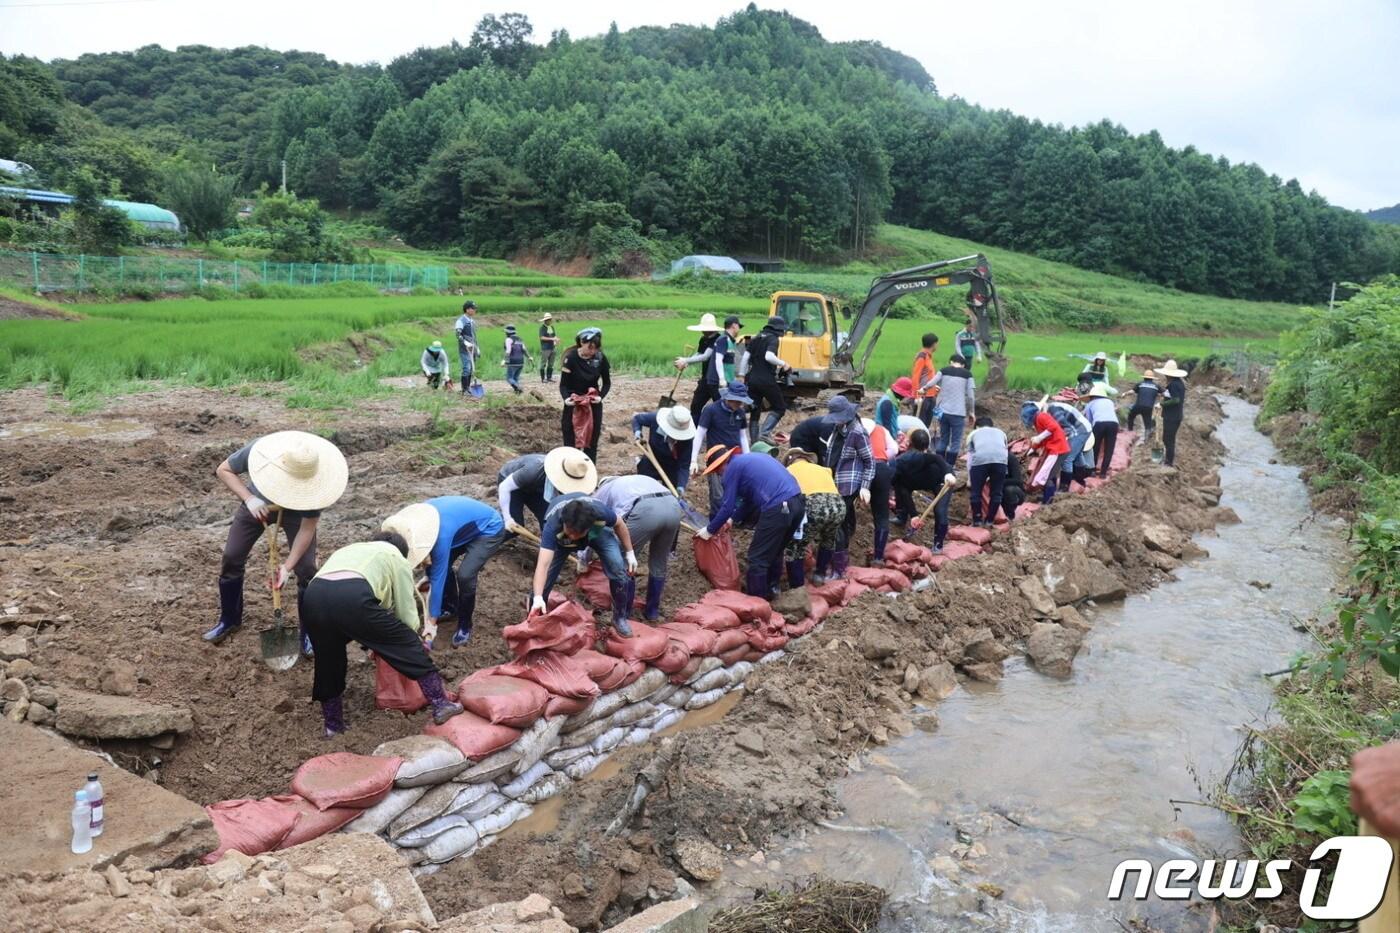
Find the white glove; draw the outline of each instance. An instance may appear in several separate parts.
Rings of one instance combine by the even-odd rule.
[[[642,433],[639,431],[634,432],[634,439],[637,443],[641,443],[643,439]]]
[[[625,553],[625,557],[628,573],[635,575],[638,569],[638,563],[634,550],[629,550]]]
[[[867,488],[862,488],[859,492],[859,497],[862,504],[868,507],[871,502],[871,491]]]
[[[545,599],[541,596],[533,596],[531,603],[530,614],[540,613],[544,614],[547,609]]]
[[[957,481],[957,474],[947,473],[943,481],[944,485],[950,487],[956,485]]]
[[[257,496],[251,496],[243,502],[250,514],[262,523],[266,523],[268,516],[268,505],[266,501]]]
[[[573,407],[575,404],[574,400],[573,401],[572,397],[564,399],[564,405],[567,407]]]
[[[527,531],[524,527],[516,523],[512,520],[507,520],[505,524],[505,530],[511,534],[518,535],[522,532]]]
[[[696,532],[695,537],[701,540],[711,540],[712,535],[707,528],[701,528]]]
[[[674,361],[675,368],[678,370],[685,370],[687,363],[684,357],[677,357]]]
[[[436,622],[425,623],[422,629],[421,636],[423,643],[430,651],[437,634],[438,628]]]
[[[701,474],[702,470],[700,463],[697,461],[692,461],[690,468],[690,476],[697,476]]]

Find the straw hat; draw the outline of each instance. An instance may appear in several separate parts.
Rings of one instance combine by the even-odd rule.
[[[552,314],[546,312],[539,320],[540,323],[545,323],[549,322],[553,320]]]
[[[677,405],[673,407],[664,407],[657,412],[657,425],[662,434],[672,441],[687,441],[693,439],[698,431],[689,410],[686,406]]]
[[[559,447],[552,450],[546,455],[544,467],[547,479],[560,494],[577,493],[591,494],[596,488],[598,483],[598,475],[596,466],[583,451],[570,447]]]
[[[1165,376],[1181,378],[1189,375],[1186,371],[1177,367],[1177,362],[1173,359],[1169,359],[1165,364],[1157,368],[1157,373]]]
[[[1103,383],[1095,383],[1091,388],[1088,394],[1090,398],[1105,398],[1109,397],[1108,386]]]
[[[699,323],[695,325],[689,325],[686,329],[693,332],[700,332],[704,333],[719,332],[721,329],[716,322],[715,314],[710,313],[706,313],[702,315]]]
[[[724,445],[713,445],[706,453],[707,466],[702,475],[708,475],[717,470],[733,456],[742,449],[738,447],[728,447]]]
[[[1104,351],[1098,351],[1094,356],[1094,361],[1107,361],[1107,356]]]
[[[441,340],[434,340],[430,345],[431,348],[435,350],[443,350],[443,345]]]
[[[436,542],[441,524],[441,516],[437,509],[428,503],[415,503],[402,509],[383,521],[380,530],[397,533],[404,538],[409,548],[407,559],[412,567],[418,567],[431,551]]]
[[[1156,374],[1153,369],[1148,369],[1144,371],[1143,376],[1144,379],[1154,379]]]
[[[298,511],[320,510],[330,507],[341,497],[347,485],[348,467],[343,455],[333,443],[316,435],[299,431],[283,431],[264,436],[255,442],[250,452],[248,472],[254,487],[271,503],[283,508]]]

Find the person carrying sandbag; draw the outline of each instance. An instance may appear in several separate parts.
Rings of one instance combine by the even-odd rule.
[[[644,475],[629,475],[604,480],[593,497],[612,509],[623,521],[629,534],[633,551],[648,560],[647,587],[643,615],[644,621],[653,622],[659,619],[661,601],[667,579],[669,559],[674,550],[683,514],[679,501],[655,478]],[[685,408],[678,406],[679,412],[690,415]]]
[[[600,327],[587,327],[577,333],[575,346],[565,352],[560,369],[559,390],[564,404],[561,419],[561,430],[564,446],[582,449],[596,464],[598,443],[602,433],[603,401],[612,388],[610,363],[602,349],[603,334]]]
[[[301,606],[306,589],[316,572],[316,543],[320,514],[338,500],[347,486],[348,468],[344,455],[329,440],[301,431],[283,431],[261,437],[239,449],[219,464],[215,476],[242,501],[233,516],[222,557],[219,579],[220,614],[215,626],[203,634],[203,640],[217,644],[238,630],[243,620],[243,586],[247,560],[267,524],[275,521],[287,539],[287,553],[275,571],[271,586],[279,590],[293,572],[298,582],[298,617],[303,619]],[[309,654],[312,648],[302,625],[303,653]]]
[[[412,568],[425,557],[427,545],[420,540],[414,550],[400,534],[381,530],[370,541],[352,544],[333,553],[308,587],[304,599],[305,627],[315,649],[312,698],[321,704],[326,737],[346,731],[343,700],[347,670],[346,647],[352,641],[375,653],[403,677],[416,681],[432,708],[433,720],[440,724],[463,711],[463,706],[449,699],[442,678],[418,633],[421,628]]]
[[[893,483],[896,502],[896,523],[916,532],[920,529],[913,496],[915,490],[937,494],[946,486],[956,485],[956,475],[950,465],[940,456],[930,450],[931,438],[928,431],[916,429],[909,434],[910,448],[899,455],[894,462],[894,476]],[[934,528],[932,551],[935,555],[941,553],[948,532],[950,496],[944,494],[933,508]]]
[[[741,524],[753,523],[754,529],[749,548],[745,592],[752,596],[770,598],[781,579],[784,548],[796,535],[805,514],[805,501],[797,480],[777,460],[765,453],[741,453],[738,447],[712,451],[706,472],[723,474],[724,496],[708,525],[696,534],[706,541],[736,520]]]

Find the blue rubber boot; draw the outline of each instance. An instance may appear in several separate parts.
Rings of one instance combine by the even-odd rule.
[[[656,622],[660,617],[660,609],[662,596],[666,582],[664,578],[648,577],[645,606],[643,613],[644,619],[649,622]]]
[[[230,580],[220,580],[218,584],[220,599],[220,616],[216,625],[202,636],[203,640],[215,644],[222,641],[241,627],[243,611],[243,577]]]
[[[451,643],[454,648],[462,647],[468,643],[472,635],[474,611],[476,599],[476,592],[459,594],[457,628],[452,637]]]

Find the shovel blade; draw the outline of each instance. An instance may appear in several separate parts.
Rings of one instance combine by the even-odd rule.
[[[484,397],[486,393],[484,385],[480,383],[473,383],[469,388],[469,394],[473,397],[479,399]]]
[[[667,408],[674,407],[678,404],[674,398],[670,395],[664,395],[659,399],[658,408]]]
[[[302,645],[300,634],[296,629],[286,626],[279,620],[273,627],[260,633],[260,645],[262,658],[268,667],[276,671],[285,671],[291,669],[298,661]]]
[[[1151,462],[1155,464],[1161,464],[1164,460],[1165,452],[1163,447],[1154,447],[1151,449],[1150,456]]]

